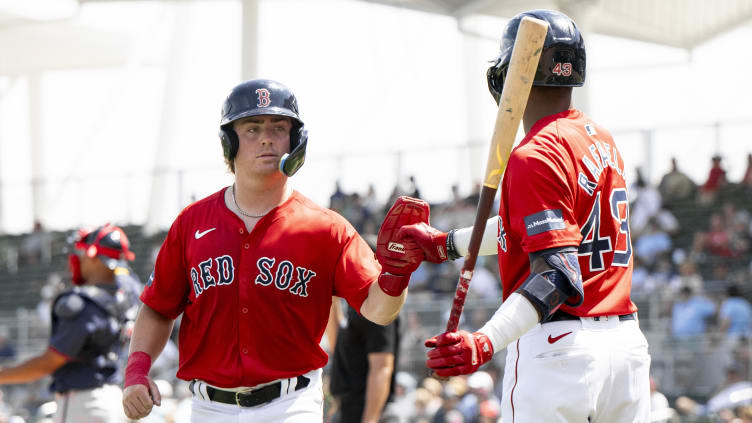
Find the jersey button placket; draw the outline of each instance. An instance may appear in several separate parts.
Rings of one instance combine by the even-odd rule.
[[[243,227],[239,227],[238,232],[242,248],[240,251],[241,263],[241,275],[238,280],[239,298],[238,310],[240,313],[238,317],[239,326],[242,328],[252,328],[250,307],[249,290],[252,290],[253,278],[253,270],[255,270],[255,261],[251,258],[250,243],[250,233]],[[240,343],[239,347],[241,355],[241,360],[247,365],[251,365],[246,361],[250,360],[249,354],[253,343],[250,331],[246,330],[241,330],[239,339]],[[241,371],[241,379],[246,377],[245,372]]]

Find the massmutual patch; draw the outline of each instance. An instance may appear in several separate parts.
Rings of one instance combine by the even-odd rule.
[[[561,230],[566,228],[561,209],[549,209],[524,217],[524,221],[528,237],[545,232],[555,230]]]

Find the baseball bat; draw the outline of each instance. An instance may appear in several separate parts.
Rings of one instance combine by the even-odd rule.
[[[549,25],[545,21],[525,16],[519,26],[501,95],[487,162],[484,182],[481,192],[467,254],[459,278],[446,331],[452,332],[457,330],[472,276],[486,223],[503,173],[513,146],[516,134],[525,109]]]

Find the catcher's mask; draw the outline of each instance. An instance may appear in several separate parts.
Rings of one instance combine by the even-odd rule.
[[[81,285],[86,281],[82,278],[80,257],[84,255],[90,258],[98,257],[109,269],[114,270],[124,260],[132,261],[136,257],[130,249],[128,238],[121,228],[108,223],[93,230],[81,229],[69,239],[69,254],[68,259],[73,285]]]

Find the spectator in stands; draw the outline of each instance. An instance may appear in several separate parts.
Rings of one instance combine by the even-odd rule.
[[[739,210],[732,202],[726,202],[722,208],[723,221],[726,227],[726,231],[729,235],[730,241],[730,247],[734,255],[738,256],[744,254],[749,250],[750,244],[750,234],[748,229],[752,218],[749,211],[743,208]]]
[[[409,418],[415,414],[415,409],[414,400],[417,382],[413,376],[406,372],[400,370],[395,377],[395,383],[394,402],[391,409],[398,417],[400,422],[406,422]]]
[[[0,326],[0,364],[6,363],[15,359],[17,353],[15,348],[12,344],[9,338],[9,329],[5,326]]]
[[[376,215],[380,214],[380,210],[385,206],[379,202],[376,196],[375,188],[373,184],[369,184],[368,190],[364,199],[363,200],[363,205],[370,216],[371,215]],[[384,219],[380,216],[378,219],[379,222]]]
[[[489,269],[489,266],[497,266],[496,260],[487,260],[485,256],[480,256],[477,260],[476,266],[473,275],[473,289],[468,292],[468,298],[487,299],[497,299],[501,297],[501,287],[499,281]],[[484,321],[479,323],[481,326],[486,322]]]
[[[128,314],[137,305],[130,301],[138,295],[131,292],[137,284],[133,276],[129,276],[123,261],[135,259],[124,232],[120,228],[108,224],[91,231],[82,229],[73,240],[69,260],[74,288],[64,292],[52,302],[52,327],[49,345],[45,352],[17,365],[0,369],[0,384],[15,384],[31,382],[51,374],[53,379],[51,390],[58,394],[56,421],[100,423],[105,422],[125,422],[126,418],[121,406],[122,395],[119,385],[121,381],[121,355],[123,344],[123,332]]]
[[[658,186],[658,190],[662,197],[664,205],[670,205],[676,201],[685,200],[693,197],[697,188],[695,183],[684,173],[679,170],[676,158],[671,158],[671,168],[669,172],[663,176]]]
[[[672,243],[671,239],[667,233],[660,229],[655,221],[651,219],[648,223],[646,229],[639,237],[634,244],[635,252],[641,262],[648,266],[652,266],[659,259],[670,252],[672,247]]]
[[[651,402],[650,421],[652,423],[667,423],[674,413],[674,410],[670,408],[668,400],[664,394],[659,391],[659,385],[657,380],[653,376],[650,379]]]
[[[706,404],[701,404],[690,398],[685,396],[679,396],[675,402],[677,411],[684,416],[691,416],[695,417],[706,416],[716,416],[721,418],[713,421],[732,421],[724,418],[730,414],[733,416],[733,412],[729,413],[734,408],[747,405],[752,404],[752,382],[748,381],[743,371],[743,367],[738,363],[733,363],[726,367],[726,378],[722,384],[717,388]]]
[[[706,333],[708,320],[715,314],[715,304],[705,297],[693,291],[692,286],[686,285],[681,288],[678,297],[674,303],[672,309],[671,326],[672,324],[672,335],[678,339],[685,339],[700,336]]]
[[[717,413],[724,409],[731,409],[738,406],[752,404],[752,383],[747,378],[744,372],[744,367],[739,363],[733,363],[726,368],[726,380],[717,388],[715,393],[708,401],[706,408],[706,413],[709,414]]]
[[[464,421],[463,415],[459,412],[457,408],[461,399],[468,392],[467,382],[466,377],[453,377],[445,384],[444,388],[441,408],[438,409],[434,415],[432,421],[436,423],[444,423],[452,421]]]
[[[51,236],[43,227],[40,221],[36,220],[34,223],[32,232],[22,239],[19,248],[19,259],[22,264],[33,265],[40,263],[47,264],[50,262],[51,254]]]
[[[697,232],[695,240],[695,250],[703,251],[716,256],[725,257],[733,257],[737,255],[732,246],[732,240],[725,223],[722,214],[718,213],[713,213],[710,218],[709,229],[707,232]]]
[[[48,275],[47,282],[40,290],[40,300],[36,307],[36,318],[48,329],[51,324],[51,318],[52,302],[54,299],[65,287],[62,277],[57,272],[53,272]]]
[[[738,423],[752,423],[752,406],[746,405],[748,406],[745,406],[739,407],[737,411],[737,415],[740,419]]]
[[[414,175],[410,175],[409,178],[408,186],[407,191],[408,195],[414,198],[422,198],[421,195],[420,190],[417,185]]]
[[[752,153],[748,153],[747,160],[747,168],[741,182],[742,185],[749,189],[752,189]]]
[[[671,289],[670,294],[677,294],[681,288],[686,286],[690,287],[693,292],[700,293],[704,291],[704,283],[702,277],[698,274],[695,262],[691,258],[687,258],[679,264],[679,274],[672,278],[670,283]]]
[[[467,384],[469,391],[460,401],[457,407],[464,417],[466,421],[471,422],[477,421],[481,414],[481,407],[487,415],[484,417],[492,417],[494,413],[498,419],[500,412],[500,399],[494,395],[494,382],[490,374],[484,371],[477,371],[468,377]]]
[[[658,190],[649,184],[643,176],[639,166],[636,170],[636,181],[630,188],[629,194],[632,198],[630,200],[631,204],[630,211],[630,223],[631,233],[633,238],[638,237],[647,227],[651,219],[657,215],[661,209],[662,203],[661,195]]]
[[[704,268],[711,267],[711,273],[709,278],[705,279],[704,284],[704,293],[713,298],[720,300],[721,297],[725,295],[728,286],[734,283],[731,278],[728,261],[716,259],[710,261],[704,265]]]
[[[752,306],[741,294],[741,288],[737,285],[732,285],[727,288],[727,297],[721,304],[719,314],[719,327],[721,332],[726,334],[730,339],[737,339],[741,337],[749,337],[752,333]]]
[[[340,212],[342,206],[344,202],[346,195],[342,190],[340,184],[339,179],[335,183],[335,191],[330,197],[329,208],[335,211]]]
[[[702,204],[708,204],[715,199],[718,190],[724,188],[727,184],[726,172],[722,167],[721,162],[723,158],[719,155],[714,155],[712,158],[712,165],[707,179],[700,189],[700,197],[699,199]]]

